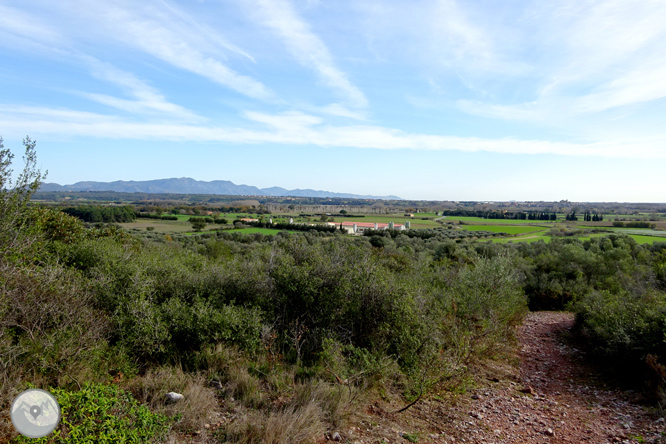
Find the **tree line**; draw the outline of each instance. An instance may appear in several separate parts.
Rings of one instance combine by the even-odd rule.
[[[557,214],[553,212],[545,212],[533,211],[535,212],[523,211],[477,210],[455,209],[453,210],[444,210],[442,213],[443,216],[452,216],[475,217],[487,219],[500,219],[523,220],[532,220],[553,221],[557,220]]]
[[[128,205],[118,206],[101,206],[86,205],[86,206],[69,207],[61,210],[65,213],[78,218],[86,222],[90,222],[95,223],[99,222],[104,223],[122,223],[134,221],[137,217],[137,212],[133,207]]]

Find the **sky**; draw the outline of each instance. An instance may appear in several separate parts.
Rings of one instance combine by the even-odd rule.
[[[396,195],[406,199],[499,201],[504,200],[666,202],[666,0],[557,0],[465,0],[141,0],[0,0],[0,136],[20,161],[21,141],[27,135],[36,140],[39,167],[48,171],[47,182],[70,184],[80,181],[146,180],[176,177],[229,181],[261,187],[307,188],[357,194]]]

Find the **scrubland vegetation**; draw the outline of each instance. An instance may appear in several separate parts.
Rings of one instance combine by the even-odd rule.
[[[27,205],[42,176],[35,171],[34,144],[26,140],[27,167],[15,183],[9,183],[10,153],[0,151],[0,403],[5,413],[13,396],[30,385],[52,390],[63,407],[63,420],[56,433],[41,442],[73,442],[81,434],[127,442],[204,437],[221,442],[269,443],[312,442],[340,426],[365,398],[382,397],[407,405],[427,395],[455,388],[476,361],[502,358],[513,342],[513,328],[530,309],[571,309],[577,312],[579,329],[597,357],[625,363],[622,370],[626,380],[649,383],[646,388],[663,403],[666,368],[666,243],[640,245],[626,236],[614,234],[582,241],[571,237],[536,243],[500,244],[470,241],[445,228],[423,230],[417,235],[389,231],[356,238],[330,232],[279,233],[274,236],[221,232],[172,239],[156,232],[131,235],[111,224],[86,229],[82,221],[63,212]],[[8,415],[1,417],[0,439],[23,442],[12,430]],[[212,411],[223,415],[214,431],[205,429]],[[165,394],[172,391],[185,395],[182,401],[167,404]]]

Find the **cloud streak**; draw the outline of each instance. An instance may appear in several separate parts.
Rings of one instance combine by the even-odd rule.
[[[66,0],[50,6],[56,9],[48,11],[54,15],[67,15],[72,24],[69,30],[51,26],[39,16],[0,5],[0,38],[9,44],[16,42],[38,48],[50,58],[55,54],[62,58],[89,62],[95,58],[86,54],[86,49],[79,48],[76,42],[79,33],[88,35],[93,40],[112,40],[119,41],[128,47],[144,52],[171,65],[196,74],[251,98],[267,101],[275,100],[274,95],[263,83],[249,76],[238,73],[223,63],[227,53],[238,54],[254,63],[254,59],[240,48],[227,42],[219,33],[197,22],[190,16],[165,2],[142,2],[140,8],[123,1],[111,2],[99,0],[92,8],[89,3],[78,0]],[[101,95],[89,94],[89,98],[105,104],[127,110],[131,108],[135,110],[155,108],[159,101],[156,96],[147,101],[153,103],[133,104]],[[186,114],[181,110],[171,107],[171,111]],[[105,80],[114,81],[113,76],[103,76]],[[162,104],[158,107],[167,108]]]
[[[567,156],[590,156],[594,157],[666,159],[665,137],[635,141],[599,141],[584,143],[558,142],[539,140],[521,140],[509,138],[493,139],[473,137],[458,137],[408,133],[400,130],[380,126],[362,125],[336,126],[326,125],[321,118],[296,112],[274,115],[250,111],[244,115],[250,123],[258,124],[259,128],[226,127],[203,125],[156,123],[139,123],[112,116],[66,110],[33,107],[0,105],[0,127],[10,128],[19,135],[29,133],[39,135],[72,135],[96,138],[235,143],[248,144],[267,143],[297,145],[315,145],[327,147],[348,147],[364,149],[391,150],[486,152],[509,154],[551,154]]]
[[[352,84],[347,75],[337,67],[327,47],[318,36],[313,33],[309,25],[299,17],[289,0],[245,0],[246,8],[253,10],[252,14],[259,18],[261,22],[273,30],[280,36],[295,59],[302,65],[316,72],[322,82],[341,94],[351,106],[362,108],[368,105],[367,97],[356,87]]]
[[[248,57],[250,56],[225,42],[208,28],[203,27],[205,33],[200,35],[200,30],[192,25],[193,19],[188,17],[186,27],[178,22],[185,14],[179,13],[174,17],[174,7],[162,8],[149,7],[130,9],[116,6],[116,2],[102,2],[105,14],[100,17],[94,17],[93,20],[101,20],[101,24],[106,28],[109,35],[129,45],[178,68],[191,72],[232,89],[241,94],[257,99],[268,100],[273,98],[273,93],[261,82],[253,78],[236,72],[220,61],[219,54],[214,54],[221,46]],[[218,46],[211,49],[209,40]],[[116,31],[122,28],[122,32]]]
[[[663,25],[666,15],[666,3],[660,2],[637,3],[630,0],[586,1],[564,0],[560,2],[545,4],[537,1],[525,14],[523,20],[531,25],[525,28],[534,30],[532,49],[549,56],[533,60],[531,74],[534,78],[520,83],[517,77],[514,88],[520,88],[522,97],[526,95],[526,85],[534,85],[530,101],[512,103],[501,99],[493,101],[464,98],[458,101],[460,109],[471,114],[508,120],[540,122],[545,124],[566,125],[574,119],[666,98],[666,88],[662,79],[666,77],[666,50],[663,42],[666,37],[666,29]]]
[[[0,36],[9,37],[19,37],[28,41],[49,42],[54,43],[62,41],[62,37],[58,31],[39,18],[31,14],[0,4]]]
[[[131,113],[138,114],[158,115],[164,117],[189,121],[199,121],[204,120],[191,111],[181,106],[168,102],[164,96],[156,90],[137,78],[132,74],[119,69],[111,65],[87,56],[83,58],[90,67],[93,76],[118,86],[135,100],[122,99],[104,94],[79,92],[79,95],[107,106]]]

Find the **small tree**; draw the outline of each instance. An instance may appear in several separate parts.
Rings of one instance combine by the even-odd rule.
[[[4,257],[9,251],[16,251],[27,248],[29,243],[19,239],[28,221],[29,214],[28,203],[35,192],[39,189],[42,180],[46,177],[46,172],[43,176],[40,171],[36,169],[36,154],[35,150],[36,142],[27,137],[22,141],[25,148],[23,159],[25,164],[23,170],[13,183],[11,178],[12,172],[11,166],[14,156],[9,149],[4,148],[2,136],[0,139],[0,257]]]
[[[206,226],[207,225],[205,221],[201,218],[192,218],[190,221],[192,225],[193,230],[199,232],[197,231],[202,231]]]

